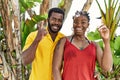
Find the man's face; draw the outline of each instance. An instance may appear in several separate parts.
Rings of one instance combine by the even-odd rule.
[[[55,33],[59,32],[62,27],[63,21],[63,15],[59,13],[52,12],[52,13],[49,19],[48,20],[48,28],[50,32]]]

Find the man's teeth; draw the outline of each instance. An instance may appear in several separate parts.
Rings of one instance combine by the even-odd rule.
[[[52,28],[57,29],[59,28],[55,26]]]

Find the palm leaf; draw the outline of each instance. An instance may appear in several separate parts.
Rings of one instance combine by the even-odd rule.
[[[106,10],[107,8],[106,0],[104,0],[105,8]]]
[[[119,17],[120,13],[120,5],[119,8],[118,8],[115,16],[113,22],[111,26],[111,37],[112,41],[114,38],[114,34],[118,26],[118,24],[120,20],[120,15]]]
[[[106,24],[106,20],[104,19],[106,19],[105,14],[100,5],[98,1],[96,0],[97,3],[101,13],[102,17],[103,23]]]
[[[104,4],[105,4],[105,10],[106,12],[103,12],[102,8],[101,7],[99,3],[98,0],[96,0],[97,4],[98,4],[99,9],[101,13],[102,19],[104,24],[106,24],[107,26],[110,29],[110,38],[112,40],[114,39],[115,32],[117,28],[119,26],[117,25],[119,22],[120,21],[120,18],[119,15],[120,15],[120,5],[118,5],[118,2],[119,0],[117,0],[117,1],[116,0],[108,0],[108,5],[106,4],[106,0],[104,0]],[[118,9],[116,10],[116,7],[118,7]],[[115,1],[116,1],[116,2]],[[115,10],[116,10],[116,11]]]

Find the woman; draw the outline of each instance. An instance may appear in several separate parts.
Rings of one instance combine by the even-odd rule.
[[[99,65],[104,72],[108,72],[111,71],[113,62],[112,57],[112,55],[110,47],[109,29],[104,25],[101,25],[98,29],[99,32],[104,43],[104,48],[102,52],[102,50],[98,44],[92,41],[90,41],[86,38],[85,33],[89,25],[90,18],[89,17],[88,13],[84,11],[77,11],[74,17],[73,18],[73,26],[74,34],[70,36],[62,38],[57,45],[54,52],[53,59],[53,74],[54,80],[95,80],[94,76],[96,61],[98,61]],[[63,67],[62,78],[61,75],[61,70]],[[63,62],[64,60],[64,64]]]

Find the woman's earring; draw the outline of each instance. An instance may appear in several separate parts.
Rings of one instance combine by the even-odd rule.
[[[74,31],[74,29],[75,28],[71,27],[71,30]]]
[[[88,27],[87,29],[87,33],[89,33],[90,32],[90,28]]]

